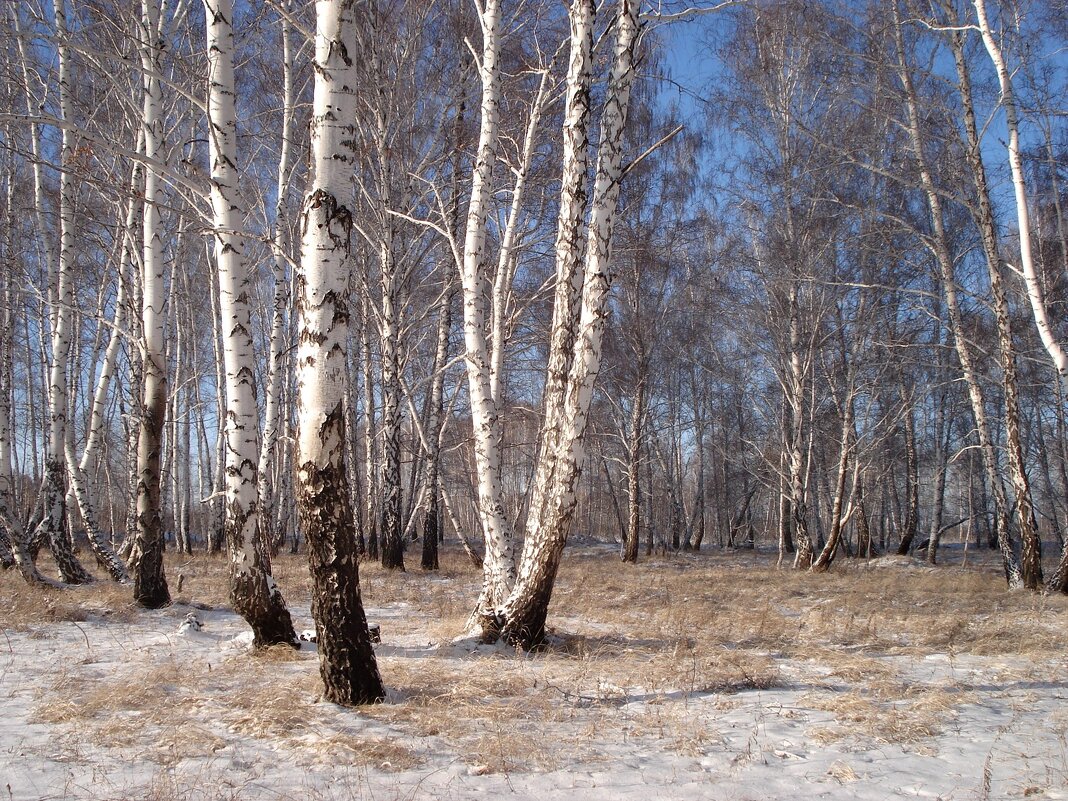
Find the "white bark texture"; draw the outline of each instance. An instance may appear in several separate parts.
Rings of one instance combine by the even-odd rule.
[[[1010,588],[1020,587],[1022,581],[1021,570],[1009,537],[1007,505],[987,420],[984,394],[976,373],[971,348],[964,334],[964,323],[960,308],[954,274],[954,263],[949,248],[940,196],[937,192],[924,149],[924,141],[918,107],[917,95],[906,57],[901,23],[896,4],[894,10],[894,31],[898,62],[897,67],[900,81],[905,92],[908,132],[922,187],[928,204],[933,235],[931,246],[939,267],[955,347],[965,380],[976,426],[984,465],[995,503],[996,529],[1007,582]]]
[[[1019,146],[1019,131],[1018,112],[1011,77],[1002,52],[989,23],[985,0],[973,0],[979,27],[984,45],[998,76],[1001,106],[1004,111],[1008,133],[1007,152],[1014,190],[1020,245],[1020,268],[1023,274],[1033,317],[1042,342],[1051,359],[1063,386],[1068,389],[1068,354],[1057,340],[1048,317],[1042,284],[1033,259],[1027,193]]]
[[[134,579],[134,599],[143,606],[156,609],[171,602],[163,567],[164,537],[160,502],[162,435],[167,396],[167,381],[164,336],[164,305],[165,301],[163,228],[159,204],[159,172],[153,164],[163,152],[163,118],[161,74],[161,10],[159,0],[142,0],[141,51],[144,96],[143,105],[144,153],[146,160],[143,215],[142,294],[141,310],[143,332],[141,342],[143,396],[137,454],[136,533],[130,561]]]
[[[214,252],[219,283],[220,310],[223,323],[223,353],[226,384],[226,509],[224,526],[230,557],[230,589],[232,603],[253,629],[256,647],[297,642],[287,606],[270,575],[259,530],[258,487],[259,429],[249,297],[250,287],[245,257],[243,200],[238,189],[234,59],[233,0],[205,0],[208,66],[208,113],[210,173],[210,198],[214,220]]]
[[[352,217],[345,200],[352,194],[354,123],[356,112],[353,60],[355,53],[353,0],[316,0],[315,77],[312,126],[311,183],[303,205],[301,262],[296,291],[298,326],[297,380],[298,384],[297,497],[300,521],[306,536],[313,582],[313,604],[325,697],[341,704],[374,703],[384,696],[360,595],[355,532],[344,460],[344,412],[348,316],[349,258]]]
[[[272,462],[278,437],[281,414],[281,393],[286,374],[285,361],[289,284],[286,267],[288,244],[286,234],[286,217],[291,155],[292,124],[294,97],[293,86],[293,59],[288,18],[290,3],[284,0],[280,19],[282,44],[283,90],[282,125],[276,189],[277,193],[273,237],[273,273],[274,287],[263,432],[258,467],[258,493],[260,514],[259,533],[267,548],[263,553],[267,558],[277,539],[273,523],[277,489],[270,480]]]
[[[76,184],[72,171],[74,167],[74,134],[69,125],[64,125],[62,133],[59,208],[60,229],[58,259],[51,272],[55,288],[52,294],[52,351],[49,369],[49,428],[46,442],[45,473],[43,491],[44,517],[41,524],[64,581],[73,584],[85,583],[93,580],[75,556],[67,533],[66,464],[67,411],[69,402],[67,374],[70,351],[74,294],[73,290],[75,246],[74,219]],[[73,119],[73,109],[70,96],[70,60],[68,51],[65,0],[55,0],[54,7],[59,65],[60,116],[66,123]]]
[[[615,26],[616,45],[602,115],[596,175],[593,188],[581,293],[581,307],[565,386],[547,387],[546,410],[559,406],[560,412],[555,424],[549,422],[538,460],[552,460],[551,470],[539,462],[521,563],[514,586],[502,610],[504,636],[519,646],[529,647],[543,640],[548,604],[577,501],[576,486],[584,458],[584,440],[594,385],[600,366],[608,296],[612,280],[611,243],[623,170],[623,138],[634,75],[634,58],[638,35],[638,0],[620,0]],[[554,308],[554,325],[575,326],[575,319]],[[587,32],[578,25],[573,47],[583,48]],[[563,199],[562,207],[581,213],[568,197]],[[577,281],[572,275],[558,275],[558,280]],[[573,240],[564,247],[574,247]]]
[[[484,584],[474,613],[484,629],[496,618],[498,609],[511,587],[515,576],[514,549],[511,525],[504,508],[501,475],[501,443],[499,410],[494,398],[492,375],[492,361],[486,334],[486,299],[489,293],[487,270],[487,221],[492,190],[492,175],[498,147],[501,82],[500,67],[500,37],[501,15],[500,0],[487,0],[480,16],[483,38],[483,48],[480,69],[482,81],[481,122],[468,211],[461,274],[463,294],[463,324],[473,428],[479,513],[485,539]]]

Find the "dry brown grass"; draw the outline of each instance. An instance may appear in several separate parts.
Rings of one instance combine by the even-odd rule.
[[[29,587],[15,570],[0,571],[0,627],[20,631],[28,631],[43,623],[70,622],[82,622],[93,618],[127,622],[137,614],[128,587],[109,581],[98,581],[86,586],[65,588]]]
[[[306,763],[342,761],[401,771],[425,759],[381,731],[432,739],[434,749],[457,753],[476,773],[544,770],[603,759],[607,742],[646,737],[677,753],[699,757],[722,740],[712,720],[692,710],[690,701],[713,694],[726,707],[732,694],[789,685],[783,665],[819,665],[818,678],[805,678],[807,708],[832,713],[834,722],[811,727],[811,737],[825,742],[853,735],[920,747],[973,695],[944,687],[911,684],[890,657],[948,654],[1045,656],[1068,651],[1068,600],[1006,591],[995,568],[871,569],[847,562],[823,576],[776,569],[767,556],[717,553],[675,556],[627,567],[605,550],[571,552],[562,567],[549,620],[557,629],[547,646],[531,654],[463,653],[447,643],[462,632],[480,577],[462,554],[446,551],[438,574],[386,572],[373,563],[360,566],[364,599],[371,608],[387,610],[378,662],[391,694],[390,702],[346,719],[377,724],[376,734],[338,722],[331,706],[316,703],[322,690],[312,657],[283,647],[257,656],[236,654],[213,666],[194,662],[131,665],[124,674],[87,680],[79,665],[61,672],[37,705],[38,720],[68,727],[67,742],[90,736],[167,765],[206,747],[221,748],[232,738],[255,738],[282,744]],[[4,625],[47,633],[51,621],[85,619],[77,615],[129,619],[137,614],[128,600],[129,589],[104,582],[63,592],[28,588],[11,573],[0,575],[0,618]],[[184,575],[180,600],[216,607],[227,605],[227,562],[221,557],[168,555],[168,575]],[[303,554],[277,557],[273,571],[291,606],[309,603],[311,589]],[[437,650],[396,646],[397,641],[445,644]]]

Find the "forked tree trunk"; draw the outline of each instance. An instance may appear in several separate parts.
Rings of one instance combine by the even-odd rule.
[[[581,223],[561,225],[558,240],[558,275],[573,287],[581,286],[581,312],[577,320],[554,307],[553,322],[574,328],[574,342],[565,384],[547,381],[546,399],[547,427],[540,450],[521,563],[515,584],[501,612],[503,637],[525,649],[543,641],[549,603],[577,501],[576,488],[584,458],[584,440],[594,385],[600,366],[608,296],[612,280],[610,260],[612,237],[623,170],[623,138],[634,75],[634,59],[638,36],[638,0],[620,0],[615,23],[615,51],[601,120],[597,170],[593,191],[584,268],[580,261],[573,262],[571,271],[559,267],[575,255],[567,230],[581,230]],[[589,103],[589,83],[583,60],[592,30],[592,8],[581,0],[572,5],[572,62],[565,119],[570,121],[577,112],[574,103]],[[564,194],[561,213],[582,213],[571,196]],[[586,142],[587,132],[584,126],[574,131],[579,144]],[[568,174],[576,165],[565,161],[565,192],[570,184]],[[555,423],[550,422],[549,410],[559,408]],[[562,292],[565,305],[570,299],[568,291]]]
[[[256,393],[249,295],[251,290],[245,255],[243,202],[238,187],[234,61],[233,0],[205,0],[208,65],[208,113],[210,173],[210,198],[214,220],[214,250],[219,286],[220,311],[223,323],[223,350],[226,385],[226,509],[224,528],[230,559],[230,597],[236,611],[248,622],[254,632],[254,647],[297,643],[287,606],[270,573],[269,558],[259,531],[260,519],[258,504],[259,417]]]
[[[141,344],[143,393],[137,454],[136,533],[130,559],[135,601],[148,609],[161,607],[171,602],[163,566],[164,536],[160,498],[163,423],[167,400],[167,382],[164,340],[164,257],[163,230],[158,198],[159,178],[157,168],[148,163],[145,170],[143,217],[142,296],[142,333]],[[145,155],[149,162],[159,159],[162,151],[163,117],[161,82],[161,13],[159,0],[142,0],[141,46],[144,98],[143,118]]]
[[[311,137],[311,185],[303,203],[301,260],[296,291],[298,326],[297,382],[298,386],[297,499],[300,520],[307,542],[313,585],[313,605],[325,698],[336,703],[351,705],[381,701],[385,694],[376,662],[361,598],[354,524],[344,458],[345,427],[344,416],[350,244],[353,217],[346,201],[352,191],[351,176],[354,166],[355,72],[354,0],[316,0],[315,75]]]

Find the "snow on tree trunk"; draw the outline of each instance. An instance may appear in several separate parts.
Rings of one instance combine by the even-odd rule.
[[[149,162],[145,171],[143,218],[142,293],[141,311],[143,331],[141,341],[143,395],[137,453],[136,530],[130,561],[133,576],[135,601],[148,608],[162,607],[171,601],[163,567],[164,537],[160,499],[163,422],[167,399],[167,381],[164,342],[164,257],[163,228],[159,205],[159,174],[150,161],[160,158],[162,150],[163,120],[161,74],[160,0],[142,0],[141,47],[144,98],[143,117],[145,157]]]
[[[325,697],[336,703],[351,705],[382,701],[385,693],[377,667],[360,594],[355,530],[344,460],[345,446],[344,405],[348,317],[349,257],[352,222],[351,211],[344,202],[351,194],[355,109],[353,61],[355,52],[353,0],[316,0],[315,75],[311,137],[311,184],[303,204],[301,262],[295,291],[298,319],[297,382],[298,386],[297,499],[300,520],[307,542],[313,585],[313,604]]]
[[[550,378],[546,393],[546,410],[560,408],[555,423],[548,423],[539,458],[521,562],[514,586],[501,612],[503,637],[526,649],[544,639],[546,615],[562,552],[567,540],[577,500],[576,487],[584,459],[584,441],[594,384],[600,367],[602,340],[608,310],[607,302],[613,274],[611,268],[611,243],[623,170],[623,138],[634,75],[634,56],[638,35],[638,0],[620,0],[615,26],[616,44],[600,126],[601,131],[582,279],[557,274],[573,286],[581,284],[581,304],[566,381],[562,386]],[[579,20],[572,25],[572,49],[584,50],[588,41],[589,5],[578,1],[572,8]],[[576,320],[554,306],[554,325],[576,326]],[[573,252],[574,241],[566,238],[574,223],[561,222],[562,248]],[[568,97],[578,103],[588,101],[588,82],[584,90],[569,88]],[[562,200],[562,213],[582,213],[566,194]],[[582,57],[573,58],[569,73],[582,71]],[[564,192],[570,191],[567,170],[574,165],[565,163]],[[566,121],[579,113],[570,107],[564,111]],[[574,131],[578,144],[586,139],[583,130]],[[569,292],[561,292],[556,297],[571,300]]]
[[[224,527],[230,558],[230,593],[235,609],[252,626],[256,648],[297,641],[285,600],[271,577],[263,543],[259,531],[258,484],[259,426],[249,300],[250,285],[241,232],[244,222],[243,201],[238,190],[234,61],[233,0],[205,0],[208,65],[208,105],[210,176],[210,197],[214,221],[214,252],[219,283],[220,310],[223,324],[223,352],[226,387],[226,511]]]

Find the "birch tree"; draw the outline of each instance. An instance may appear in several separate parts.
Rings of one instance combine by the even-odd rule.
[[[77,185],[73,172],[75,163],[71,76],[65,0],[55,0],[54,7],[59,68],[60,115],[63,122],[60,172],[58,249],[55,254],[58,262],[53,271],[56,283],[52,294],[52,349],[49,373],[49,423],[44,468],[42,535],[46,536],[64,581],[73,584],[89,583],[93,579],[74,554],[67,532],[66,480],[67,476],[66,447],[68,418],[68,362],[71,345],[75,244],[75,209]]]
[[[377,702],[385,698],[361,600],[354,523],[344,459],[345,448],[344,401],[348,318],[349,254],[352,229],[350,202],[352,185],[355,97],[353,59],[355,55],[354,0],[316,0],[315,81],[312,114],[312,149],[311,184],[303,203],[301,257],[296,292],[298,323],[297,380],[298,384],[297,499],[299,517],[307,541],[313,584],[313,605],[325,698],[346,705]]]
[[[164,349],[164,236],[160,205],[160,174],[156,164],[163,153],[162,62],[161,56],[163,19],[160,0],[143,0],[140,30],[143,103],[144,154],[146,162],[143,198],[143,231],[141,267],[141,303],[142,335],[140,345],[143,377],[139,435],[137,451],[136,528],[130,562],[134,580],[134,600],[145,607],[158,608],[171,602],[163,566],[164,535],[160,498],[164,416],[167,403],[167,368]]]
[[[516,581],[495,621],[503,637],[527,649],[543,639],[549,602],[576,505],[576,486],[584,458],[584,441],[595,379],[599,370],[608,296],[612,281],[611,246],[623,168],[624,133],[634,77],[635,56],[638,40],[638,0],[620,0],[614,22],[615,46],[601,119],[597,161],[586,234],[584,260],[578,257],[584,209],[574,194],[579,163],[565,155],[561,215],[573,215],[560,221],[557,240],[557,294],[554,299],[553,328],[544,404],[546,414],[528,517],[523,552]],[[589,134],[580,106],[590,101],[586,54],[592,35],[592,4],[578,0],[571,7],[571,48],[565,116],[565,140],[572,134],[580,151]],[[553,350],[562,350],[563,363],[552,364]],[[570,335],[556,329],[557,325],[570,329]],[[572,303],[579,298],[578,315]]]
[[[238,188],[234,62],[233,0],[205,0],[208,66],[208,107],[210,175],[210,198],[214,219],[214,249],[219,286],[220,309],[223,321],[223,350],[226,381],[226,499],[225,534],[229,549],[231,597],[235,608],[252,627],[255,647],[297,642],[290,615],[280,592],[269,573],[261,532],[258,498],[259,420],[254,371],[255,359],[252,340],[249,301],[249,276],[245,256],[243,200]]]
[[[987,419],[985,396],[975,368],[973,353],[965,335],[954,272],[954,263],[946,233],[942,198],[936,187],[925,151],[918,96],[907,59],[904,34],[896,1],[893,5],[893,32],[897,74],[903,90],[910,147],[929,212],[932,233],[930,246],[938,266],[955,347],[967,387],[976,426],[983,461],[995,501],[997,535],[1007,582],[1011,588],[1022,583],[1020,567],[1009,538],[1008,509],[997,467],[997,460]]]

